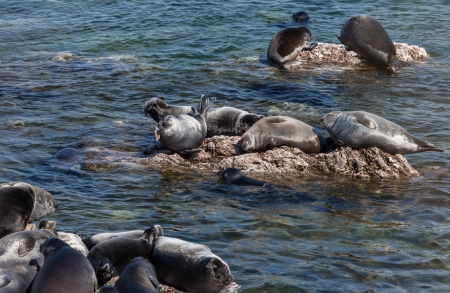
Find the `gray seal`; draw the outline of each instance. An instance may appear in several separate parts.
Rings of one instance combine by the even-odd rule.
[[[236,136],[240,136],[256,122],[265,116],[252,113],[232,107],[220,107],[218,108],[210,108],[206,116],[207,132],[206,137],[212,137],[217,135]],[[193,114],[192,107],[186,106],[176,106],[167,104],[159,98],[152,98],[145,103],[144,109],[144,113],[150,115],[158,123],[162,117],[168,115],[187,114],[185,115]]]
[[[345,23],[341,29],[339,40],[350,49],[357,52],[367,63],[379,69],[388,69],[395,71],[401,67],[407,66],[407,63],[396,59],[396,49],[391,39],[386,31],[378,21],[367,15],[360,15],[353,17]]]
[[[86,257],[78,251],[74,249],[60,239],[56,238],[50,238],[42,245],[40,251],[44,255],[45,259],[44,263],[36,276],[31,288],[31,293],[45,292],[90,293],[95,292],[97,288],[97,280],[93,269]]]
[[[298,27],[296,28],[286,28],[276,33],[270,43],[267,53],[267,57],[269,61],[282,66],[286,65],[295,60],[301,51],[308,50],[313,50],[317,45],[317,43],[311,43],[312,37],[310,30],[305,27]]]
[[[218,172],[217,175],[220,179],[226,182],[231,185],[248,186],[254,186],[269,187],[272,185],[271,184],[258,180],[250,178],[245,175],[239,170],[235,168],[228,168],[226,169]]]
[[[207,125],[205,119],[210,106],[214,103],[215,99],[214,97],[210,99],[203,95],[199,104],[198,113],[192,106],[193,115],[179,114],[174,116],[170,115],[164,116],[160,121],[156,129],[156,132],[165,146],[174,151],[183,154],[191,154],[196,152],[196,150],[201,144],[206,137],[207,133]]]
[[[153,248],[150,260],[155,267],[158,280],[162,283],[176,288],[183,291],[187,291],[199,293],[217,293],[233,283],[234,279],[227,264],[221,258],[216,255],[205,245],[188,242],[180,239],[163,236],[157,236],[162,234],[162,231],[156,233],[156,237],[153,242]]]
[[[32,265],[10,265],[5,267],[0,266],[0,292],[5,293],[26,293],[36,275],[37,271],[37,267]]]
[[[26,191],[30,190],[29,189],[29,185],[33,189],[35,196],[34,207],[31,215],[30,220],[35,221],[39,220],[48,215],[52,213],[59,208],[59,205],[50,192],[44,189],[24,182],[9,182],[7,183],[2,183],[0,186],[5,187],[9,186],[12,187],[17,187],[21,188]]]
[[[298,148],[306,153],[318,153],[326,150],[327,147],[325,139],[311,126],[299,120],[285,116],[272,116],[270,117],[265,117],[254,124],[250,129],[245,132],[240,141],[242,147],[246,152],[250,151],[273,148],[279,146],[286,146]]]
[[[133,239],[126,237],[115,237],[101,242],[94,246],[88,253],[87,257],[95,271],[99,284],[102,285],[109,281],[112,277],[119,276],[122,271],[133,258],[141,256],[148,259],[151,251],[151,245],[146,239]]]
[[[327,114],[319,119],[337,145],[345,145],[354,148],[376,147],[390,154],[406,154],[430,151],[437,151],[442,152],[444,151],[427,142],[413,136],[402,127],[384,118],[374,114],[363,111],[351,111],[347,112],[341,111],[335,111]]]
[[[120,275],[119,279],[116,281],[115,286],[120,293],[153,293],[160,292],[160,283],[157,278],[155,268],[148,260],[141,257],[137,257],[132,260],[125,268]]]
[[[131,230],[133,231],[115,232],[108,232],[96,234],[90,237],[83,238],[82,240],[85,245],[88,249],[89,250],[96,245],[101,242],[112,238],[119,237],[127,237],[133,239],[140,239],[144,232],[143,230]]]

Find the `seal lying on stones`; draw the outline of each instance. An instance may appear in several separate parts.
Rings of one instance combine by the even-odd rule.
[[[320,119],[321,122],[337,145],[345,145],[354,148],[359,148],[376,147],[390,154],[406,154],[430,151],[435,151],[444,152],[428,142],[416,138],[400,126],[384,118],[374,114],[363,111],[351,111],[347,112],[339,111],[329,113]]]
[[[41,252],[45,258],[44,264],[36,276],[31,288],[31,293],[50,292],[62,292],[93,293],[97,288],[97,280],[93,269],[86,257],[78,251],[74,249],[60,239],[56,238],[49,238],[41,247]]]
[[[246,152],[251,151],[276,147],[277,146],[287,146],[299,148],[301,150],[306,153],[318,153],[327,149],[326,140],[311,126],[299,120],[285,116],[273,116],[269,117],[265,117],[254,124],[242,137],[240,141],[242,147]]]
[[[242,186],[250,186],[248,185],[256,186],[267,187],[271,186],[271,184],[261,181],[250,178],[245,175],[239,170],[235,168],[227,168],[226,170],[220,171],[217,174],[218,177],[229,184],[237,185]]]
[[[206,117],[207,131],[207,137],[212,137],[217,135],[240,136],[258,120],[264,117],[263,115],[259,115],[231,107],[222,107],[209,109]],[[145,103],[144,109],[144,113],[150,115],[158,123],[162,117],[168,115],[188,114],[193,114],[191,106],[175,106],[166,104],[165,102],[158,98],[152,98]]]
[[[151,251],[151,245],[146,239],[133,239],[125,237],[115,237],[101,242],[93,247],[88,253],[87,257],[95,271],[99,284],[102,285],[109,281],[113,276],[118,276],[133,258],[140,256],[148,259]]]
[[[197,293],[217,293],[233,283],[234,278],[230,271],[229,266],[220,258],[211,252],[207,246],[199,244],[192,243],[175,238],[163,236],[158,236],[153,242],[153,248],[150,260],[155,267],[158,279],[161,282],[181,290]]]
[[[192,109],[193,115],[179,114],[174,116],[170,115],[164,116],[158,124],[156,131],[164,145],[174,151],[183,154],[191,154],[196,152],[195,150],[201,145],[207,134],[207,127],[206,120],[207,112],[215,100],[214,96],[211,100],[203,95],[198,108],[198,113],[193,106]]]
[[[135,293],[139,292],[146,293],[153,293],[160,292],[160,284],[157,278],[155,268],[148,260],[141,257],[137,257],[132,260],[125,268],[120,275],[119,279],[116,281],[115,286],[120,293]]]
[[[360,15],[353,17],[344,24],[341,30],[339,40],[350,49],[356,52],[371,65],[379,69],[390,69],[394,71],[401,67],[407,66],[407,63],[396,59],[396,49],[391,39],[384,28],[378,21],[367,15]]]
[[[267,53],[267,57],[269,61],[281,66],[286,65],[295,60],[301,51],[306,50],[313,50],[317,45],[317,43],[311,43],[312,36],[310,30],[305,27],[298,27],[296,28],[287,28],[280,31],[276,33],[271,42],[268,49]]]

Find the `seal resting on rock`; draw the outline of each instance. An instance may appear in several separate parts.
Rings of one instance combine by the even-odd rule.
[[[93,293],[97,288],[97,280],[93,269],[86,257],[78,251],[74,249],[62,240],[57,238],[51,238],[41,245],[40,251],[44,255],[45,259],[44,264],[36,276],[31,288],[31,293],[50,292],[62,292]]]
[[[82,239],[83,242],[89,250],[97,244],[101,242],[112,238],[119,237],[127,237],[133,239],[140,239],[144,232],[144,230],[131,230],[133,231],[115,232],[109,232],[101,233],[88,237]]]
[[[342,44],[346,45],[350,49],[356,52],[371,65],[379,69],[390,69],[395,72],[399,68],[409,65],[405,62],[401,61],[396,58],[396,50],[394,44],[386,31],[378,21],[367,15],[359,15],[354,17],[353,17],[344,24],[341,30],[340,36],[338,37]]]
[[[257,121],[265,116],[252,113],[231,107],[221,107],[219,108],[210,108],[206,116],[207,132],[206,138],[212,137],[218,135],[225,135],[230,136],[241,135]],[[158,98],[152,98],[145,103],[144,109],[144,113],[150,115],[158,123],[162,117],[168,115],[188,114],[193,114],[191,106],[175,106],[166,104],[165,102]]]
[[[246,152],[263,149],[273,148],[277,146],[287,146],[299,148],[301,150],[306,153],[318,153],[327,149],[326,140],[311,126],[299,120],[285,116],[273,116],[269,117],[265,117],[254,124],[242,137],[240,141],[242,147]]]
[[[116,281],[115,286],[120,293],[153,293],[160,292],[160,284],[157,278],[155,268],[147,259],[141,257],[137,257],[132,260],[124,269],[120,275],[119,279]]]
[[[237,185],[242,186],[250,186],[248,185],[256,186],[267,187],[271,186],[271,184],[261,181],[250,178],[245,175],[239,170],[235,168],[227,168],[226,170],[220,171],[217,174],[218,177],[229,184]]]
[[[341,111],[335,111],[327,114],[319,119],[337,145],[345,145],[354,148],[359,148],[376,147],[390,154],[406,154],[430,151],[437,151],[442,152],[444,151],[427,142],[414,137],[402,127],[384,118],[374,114],[363,111],[351,111],[347,112]]]
[[[287,28],[277,32],[271,41],[267,53],[267,57],[269,61],[281,66],[288,65],[290,62],[295,61],[300,52],[304,50],[313,50],[317,45],[317,43],[311,43],[312,37],[310,30],[305,27],[299,27],[295,28]]]
[[[101,242],[93,247],[88,253],[87,257],[93,267],[100,286],[109,281],[113,276],[118,276],[133,258],[140,256],[148,259],[151,251],[151,246],[148,240],[142,239],[133,239],[125,237],[115,237]]]
[[[197,112],[193,106],[192,109],[193,115],[179,114],[174,116],[170,115],[164,116],[158,124],[156,131],[157,134],[160,138],[164,145],[173,151],[183,154],[192,154],[197,152],[196,149],[201,145],[207,134],[206,116],[210,106],[215,102],[215,97],[210,99],[202,95]]]
[[[162,236],[162,228],[156,224],[150,233],[150,240],[153,239],[153,247],[150,260],[155,267],[158,279],[163,283],[181,290],[197,293],[217,293],[233,283],[234,279],[227,264],[219,257],[212,253],[210,249],[204,245],[191,243],[180,239]]]

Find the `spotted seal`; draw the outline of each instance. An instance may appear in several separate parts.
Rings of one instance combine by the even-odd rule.
[[[286,28],[276,33],[272,39],[269,46],[267,53],[267,57],[269,61],[277,65],[282,66],[287,65],[291,62],[295,60],[299,53],[304,50],[313,50],[317,45],[317,43],[311,43],[312,37],[310,30],[305,27],[299,27],[295,28]]]
[[[396,59],[396,49],[390,37],[382,25],[375,19],[367,15],[360,15],[353,17],[345,23],[341,29],[339,40],[350,49],[357,52],[369,64],[379,69],[388,69],[395,71],[401,67],[407,66],[407,63]]]
[[[337,145],[345,145],[354,148],[376,147],[390,154],[406,154],[430,151],[437,151],[442,152],[444,151],[427,142],[413,136],[402,127],[384,118],[374,114],[363,111],[336,111],[327,114],[319,119]]]
[[[273,116],[269,117],[265,117],[254,124],[250,129],[245,132],[240,141],[242,147],[246,152],[257,150],[271,148],[278,146],[286,146],[299,148],[301,150],[306,153],[317,153],[326,150],[327,146],[326,140],[311,126],[299,120],[285,116]]]

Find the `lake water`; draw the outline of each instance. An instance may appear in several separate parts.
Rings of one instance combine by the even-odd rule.
[[[167,235],[207,245],[228,263],[242,292],[439,292],[450,290],[450,146],[450,61],[449,4],[443,1],[341,1],[209,1],[30,1],[0,1],[0,178],[2,182],[23,181],[45,188],[55,196],[61,208],[47,219],[56,221],[59,230],[90,235],[101,232],[142,229],[161,223]],[[319,117],[333,110],[364,110],[378,114],[401,125],[414,135],[444,149],[444,153],[431,152],[407,155],[408,160],[423,176],[407,180],[360,180],[334,175],[306,175],[282,178],[255,176],[276,184],[275,190],[230,186],[218,181],[216,175],[170,169],[158,170],[152,167],[110,166],[101,160],[61,163],[51,157],[60,149],[71,146],[81,150],[94,146],[124,152],[138,152],[154,141],[153,130],[156,123],[142,113],[145,101],[155,96],[171,104],[196,105],[201,94],[218,97],[215,106],[231,106],[266,115],[288,115],[319,127]],[[272,36],[282,28],[297,26],[290,15],[301,10],[308,12],[311,19],[305,24],[318,42],[338,43],[336,36],[345,21],[358,14],[368,14],[381,22],[393,40],[424,47],[433,59],[405,68],[395,75],[369,70],[329,70],[325,67],[288,72],[267,66],[266,52]]]

